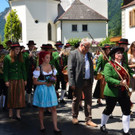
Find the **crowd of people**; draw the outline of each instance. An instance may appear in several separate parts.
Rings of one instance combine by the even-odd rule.
[[[0,46],[0,103],[3,109],[9,109],[9,119],[13,119],[13,109],[17,110],[16,111],[16,119],[21,122],[21,109],[27,105],[28,107],[35,106],[39,108],[40,131],[44,133],[46,129],[44,125],[44,111],[49,111],[51,114],[54,127],[54,134],[62,134],[61,130],[57,127],[57,111],[56,107],[59,103],[62,104],[67,104],[64,98],[68,87],[68,96],[72,101],[72,122],[74,125],[79,124],[78,118],[79,110],[79,106],[83,104],[81,104],[82,98],[84,101],[84,107],[85,119],[86,125],[93,127],[97,127],[98,125],[92,121],[92,97],[97,98],[97,104],[102,106],[102,99],[105,99],[106,103],[106,106],[102,114],[101,123],[100,128],[101,132],[107,132],[106,126],[110,115],[112,114],[115,106],[118,101],[121,108],[123,114],[122,118],[123,128],[123,135],[131,135],[130,128],[130,116],[132,112],[131,108],[133,104],[130,99],[132,92],[135,91],[135,42],[132,43],[128,50],[128,39],[123,38],[118,42],[118,46],[113,47],[109,44],[105,44],[101,49],[101,52],[98,50],[94,57],[90,51],[91,41],[87,38],[83,38],[80,42],[76,44],[74,48],[68,43],[64,45],[61,41],[57,41],[54,46],[55,48],[50,44],[42,44],[40,52],[36,50],[36,44],[32,39],[27,43],[28,47],[28,50],[25,50],[24,46],[22,46],[18,43],[12,43],[9,39],[6,43],[8,49],[5,49],[1,43]],[[92,96],[92,90],[93,82],[94,78],[98,80],[94,92]],[[96,60],[96,66],[94,69],[93,60]],[[61,88],[61,93],[57,92]],[[32,94],[34,94],[32,99]],[[62,71],[66,71],[66,73]]]

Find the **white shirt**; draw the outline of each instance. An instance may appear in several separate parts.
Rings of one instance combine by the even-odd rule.
[[[85,79],[90,79],[90,65],[87,54],[85,56]]]

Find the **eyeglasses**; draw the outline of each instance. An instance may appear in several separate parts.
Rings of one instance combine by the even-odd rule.
[[[86,46],[84,43],[83,46],[87,49],[91,48],[89,47],[91,46]]]

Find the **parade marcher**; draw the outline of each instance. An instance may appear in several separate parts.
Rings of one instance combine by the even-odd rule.
[[[55,80],[55,76],[57,72],[57,70],[50,65],[50,52],[42,51],[39,54],[39,65],[33,73],[33,77],[34,77],[33,81],[36,86],[37,84],[36,89],[34,93],[33,104],[33,105],[39,107],[39,116],[41,129],[40,130],[41,132],[45,132],[45,129],[43,121],[44,108],[48,108],[49,107],[51,108],[52,116],[54,127],[54,133],[59,134],[61,133],[60,129],[58,129],[57,124],[57,114],[56,107],[58,104],[56,93],[54,86]]]
[[[77,124],[79,123],[77,117],[78,119],[79,107],[79,103],[81,99],[82,94],[82,90],[83,92],[85,97],[84,99],[85,105],[84,103],[86,125],[94,127],[98,127],[96,126],[98,125],[93,122],[92,121],[92,89],[94,72],[93,69],[92,55],[89,51],[90,45],[90,40],[86,38],[85,38],[83,39],[82,39],[78,48],[70,52],[68,59],[68,74],[69,86],[73,89],[73,93],[72,110],[72,118],[73,116],[72,122],[73,124]]]
[[[7,93],[7,88],[4,81],[3,74],[3,66],[4,58],[8,53],[8,51],[4,49],[3,45],[1,43],[0,45],[0,105],[2,105],[2,108],[5,109],[6,109],[6,105]]]
[[[9,52],[11,48],[12,42],[13,41],[9,40],[6,42],[6,48],[8,52]]]
[[[11,49],[9,54],[5,56],[4,61],[4,79],[5,83],[8,88],[8,95],[7,106],[9,109],[9,118],[13,118],[13,109],[16,109],[16,116],[17,120],[21,120],[21,118],[20,109],[25,107],[25,86],[27,82],[26,79],[27,81],[25,66],[23,59],[22,53],[21,53],[20,49],[20,45],[19,43],[15,43],[11,45]]]
[[[104,94],[106,102],[106,107],[102,113],[101,124],[100,130],[103,132],[107,132],[106,127],[106,126],[109,116],[113,111],[117,102],[118,102],[121,108],[123,114],[122,118],[123,128],[123,134],[126,135],[130,135],[129,129],[130,119],[130,98],[128,94],[127,88],[128,87],[129,83],[129,75],[127,71],[128,65],[122,62],[123,55],[124,51],[124,48],[120,47],[113,47],[109,54],[111,58],[111,61],[106,64],[104,68],[104,73],[106,84],[104,91]],[[119,78],[122,76],[123,80]],[[126,87],[124,86],[128,86]]]
[[[21,48],[21,49],[22,54],[25,50],[25,46],[22,45]]]
[[[42,51],[46,51],[53,52],[54,48],[53,49],[52,44],[48,44],[50,43],[46,44],[42,44],[41,49]]]
[[[122,37],[118,43],[120,47],[124,48],[124,52],[122,62],[126,64],[127,66],[128,64],[128,54],[127,53],[128,49],[128,45],[130,45],[128,41],[128,39],[123,38]],[[131,76],[132,79],[132,74],[135,72],[128,66],[128,71]],[[131,109],[133,105],[133,104],[131,101]]]
[[[57,49],[57,51],[52,53],[52,59],[51,63],[54,65],[57,70],[58,73],[57,73],[56,77],[57,79],[55,88],[57,92],[60,87],[60,82],[62,87],[61,92],[60,103],[64,103],[65,105],[66,101],[65,102],[64,97],[66,90],[66,83],[64,79],[64,76],[62,72],[63,68],[66,66],[67,62],[66,63],[66,58],[63,54],[63,53],[62,49],[63,45],[61,41],[57,41],[55,45]]]
[[[133,42],[132,43],[128,51],[128,63],[130,68],[135,72],[135,41]],[[133,93],[134,90],[135,92],[135,79],[131,77],[130,80],[130,85]]]
[[[97,101],[98,105],[102,105],[101,100],[102,99],[104,98],[103,94],[105,83],[104,73],[103,72],[105,64],[108,62],[103,54],[101,55],[100,55],[97,61],[97,65],[95,71],[94,70],[94,74],[96,77],[99,70],[100,68],[100,75],[102,75],[98,78],[94,77],[97,79],[99,79],[97,82],[97,84],[95,88],[95,90],[93,96],[94,97],[98,99]],[[103,48],[102,48],[106,56],[108,57],[109,51],[110,53],[111,46],[109,44],[105,44]]]
[[[28,82],[26,87],[27,97],[27,104],[30,108],[31,104],[31,99],[32,89],[36,87],[34,86],[33,85],[33,77],[32,79],[33,75],[33,72],[36,67],[37,63],[37,53],[34,49],[34,48],[36,44],[33,40],[29,40],[29,42],[27,44],[29,49],[24,51],[23,54],[25,61],[26,70],[27,74],[27,82]]]

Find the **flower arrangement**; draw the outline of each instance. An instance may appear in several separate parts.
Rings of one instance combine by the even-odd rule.
[[[47,76],[46,78],[46,82],[49,83],[55,84],[54,83],[56,82],[56,78],[53,76]]]

